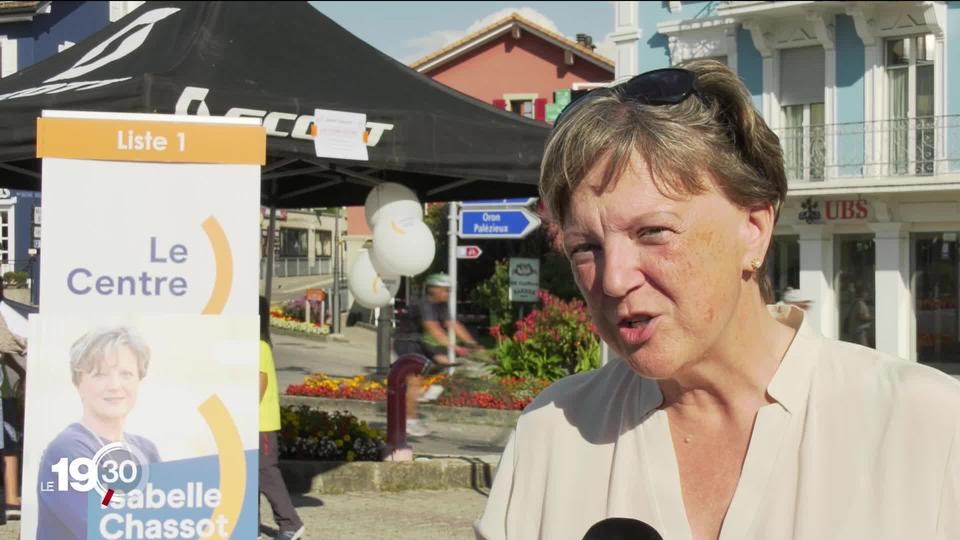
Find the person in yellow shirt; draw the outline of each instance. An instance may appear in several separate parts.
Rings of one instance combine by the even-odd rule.
[[[259,378],[260,382],[259,425],[260,436],[259,451],[259,476],[260,490],[270,503],[278,529],[277,540],[299,540],[305,532],[305,526],[294,508],[278,465],[278,454],[277,433],[281,427],[276,373],[269,332],[269,305],[266,297],[260,296],[260,357]]]

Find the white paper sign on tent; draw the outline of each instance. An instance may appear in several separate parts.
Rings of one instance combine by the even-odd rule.
[[[316,127],[315,140],[315,149],[317,157],[340,159],[361,160],[365,161],[369,159],[364,135],[366,130],[366,115],[362,113],[357,113],[320,109],[315,109],[315,123]]]

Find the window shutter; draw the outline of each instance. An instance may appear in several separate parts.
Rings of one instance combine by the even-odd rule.
[[[542,122],[546,122],[546,106],[547,102],[546,98],[538,98],[534,100],[534,115],[535,119]]]
[[[780,90],[780,102],[781,106],[824,103],[825,70],[825,53],[823,48],[819,46],[780,50],[780,56],[781,63],[780,70],[781,79]]]

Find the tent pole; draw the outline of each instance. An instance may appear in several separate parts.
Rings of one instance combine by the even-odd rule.
[[[341,332],[341,284],[340,280],[341,266],[341,243],[340,229],[341,207],[337,206],[336,208],[334,228],[334,258],[333,262],[332,307],[333,314],[332,321],[332,333],[338,336]]]
[[[448,300],[448,308],[449,318],[447,330],[447,352],[448,362],[456,363],[456,343],[455,324],[457,320],[457,295],[458,287],[457,264],[458,226],[458,203],[451,201],[448,208],[448,273],[451,284]],[[450,367],[449,372],[453,375],[454,368]]]
[[[269,219],[267,245],[267,264],[265,282],[265,290],[264,295],[267,299],[268,303],[271,302],[274,261],[274,247],[275,245],[274,238],[276,227],[276,205],[277,179],[271,180],[271,190]]]

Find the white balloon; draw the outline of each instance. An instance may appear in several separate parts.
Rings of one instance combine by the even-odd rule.
[[[389,304],[400,287],[400,277],[395,275],[383,275],[377,272],[372,263],[369,252],[361,249],[349,273],[348,287],[358,303],[367,308],[371,309],[384,306]]]
[[[375,228],[381,219],[391,218],[397,220],[408,218],[414,218],[421,221],[423,217],[423,208],[414,192],[401,184],[393,183],[382,183],[373,188],[366,198],[365,207],[365,215],[367,222],[371,229]]]
[[[375,256],[375,260],[380,270],[389,274],[405,276],[412,276],[423,272],[429,268],[433,261],[436,250],[436,245],[432,232],[424,222],[418,219],[407,218],[402,220],[390,219],[383,219],[374,229],[373,249]]]

